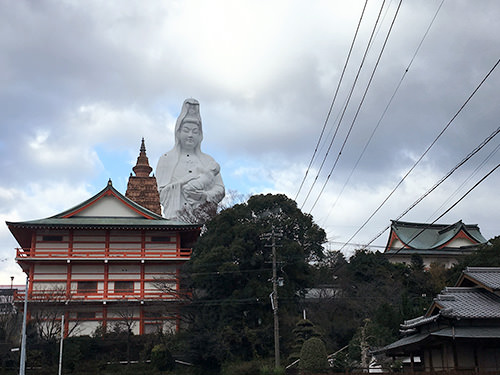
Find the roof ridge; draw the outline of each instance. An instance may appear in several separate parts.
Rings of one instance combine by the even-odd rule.
[[[69,217],[74,215],[75,213],[98,200],[108,192],[115,195],[118,199],[123,200],[124,204],[128,204],[135,209],[141,212],[143,216],[149,216],[150,219],[154,219],[156,220],[163,219],[163,217],[154,212],[151,211],[135,202],[118,191],[112,184],[111,179],[109,179],[106,186],[100,191],[86,200],[64,211],[52,216],[48,217],[48,219]]]
[[[500,273],[500,267],[471,267],[467,266],[464,272],[483,273]]]

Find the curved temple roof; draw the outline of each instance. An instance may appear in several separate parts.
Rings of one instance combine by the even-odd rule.
[[[450,225],[436,224],[414,223],[398,221],[392,221],[391,229],[391,233],[386,251],[390,249],[393,236],[394,235],[407,247],[414,249],[424,250],[437,249],[442,247],[451,241],[461,232],[468,236],[472,242],[471,245],[488,243],[482,235],[477,225],[467,225],[460,221]]]

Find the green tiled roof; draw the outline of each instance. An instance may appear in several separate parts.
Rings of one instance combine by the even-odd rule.
[[[126,228],[130,227],[143,228],[151,228],[160,227],[164,230],[166,226],[178,229],[187,228],[185,229],[198,228],[198,225],[164,219],[156,219],[152,220],[144,218],[128,217],[73,217],[67,218],[49,217],[49,218],[20,222],[7,222],[7,226],[22,227],[26,228],[45,227],[52,228],[56,227],[73,228],[82,227],[89,228],[96,227],[117,228]]]
[[[467,225],[460,221],[450,225],[417,223],[413,223],[398,221],[392,221],[391,229],[405,245],[413,249],[423,250],[436,249],[444,245],[455,237],[462,230],[473,240],[480,244],[488,243],[482,235],[477,225]]]

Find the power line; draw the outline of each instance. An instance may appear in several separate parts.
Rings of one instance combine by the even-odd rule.
[[[347,98],[347,100],[344,106],[334,134],[329,144],[328,148],[322,161],[318,171],[312,184],[302,204],[301,209],[303,208],[309,197],[311,192],[314,187],[316,182],[329,154],[331,148],[335,139],[341,124],[344,116],[349,105],[353,92],[355,88],[365,61],[373,39],[385,2],[384,0],[382,4],[375,23],[366,48],[361,62]]]
[[[500,148],[500,144],[498,144],[487,156],[461,184],[455,190],[443,204],[434,211],[427,220],[430,220],[430,218],[437,214],[446,204],[453,199],[453,198],[463,187],[468,182],[475,176],[480,169],[482,167],[497,153]]]
[[[413,55],[402,76],[386,106],[381,115],[376,125],[367,141],[365,145],[343,186],[333,205],[331,207],[328,213],[323,222],[326,222],[338,202],[358,165],[365,153],[374,136],[386,114],[401,86],[409,70],[430,30],[437,17],[438,14],[445,0],[442,0],[417,47]]]
[[[471,192],[478,186],[497,169],[500,167],[500,164],[498,164],[491,170],[472,187],[457,201],[438,217],[434,221],[423,228],[406,243],[409,244],[424,232],[428,228],[432,225],[436,223],[436,222],[450,211],[457,205]],[[388,258],[390,258],[399,253],[403,249],[405,245],[403,244],[396,252],[389,254]]]
[[[401,6],[402,0],[400,0],[389,29],[383,44],[367,85],[350,126],[336,159],[320,191],[309,213],[314,209],[326,186],[340,158],[349,137],[356,121],[360,111],[372,82],[374,76],[377,69],[386,46],[393,27]]]
[[[311,167],[317,152],[332,111],[335,102],[346,70],[348,64],[350,60],[351,55],[360,27],[365,11],[368,1],[366,0],[356,29],[354,37],[352,41],[341,75],[330,106],[320,134],[319,138],[312,156],[303,179],[300,185],[294,200],[296,201],[306,179],[309,171]]]
[[[464,164],[469,160],[491,141],[492,139],[500,133],[500,127],[499,127],[491,134],[463,159],[456,165],[444,176],[405,210],[394,220],[398,221],[399,220],[431,193],[447,179],[457,170]],[[380,232],[366,244],[365,248],[377,239],[387,230],[392,226],[389,225]]]
[[[461,106],[451,119],[427,148],[424,152],[403,177],[396,185],[386,198],[382,202],[368,218],[361,226],[351,237],[347,242],[350,242],[366,225],[388,200],[404,181],[408,176],[416,167],[425,156],[444,133],[458,116],[465,107],[483,84],[492,73],[500,62],[500,58],[493,66],[490,70]]]

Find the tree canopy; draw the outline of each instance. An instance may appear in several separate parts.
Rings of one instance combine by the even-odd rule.
[[[283,195],[254,195],[245,203],[236,205],[223,211],[207,224],[205,232],[194,247],[191,259],[186,266],[189,284],[193,291],[193,302],[190,307],[192,340],[193,349],[198,353],[197,361],[219,364],[228,359],[247,359],[271,355],[273,346],[273,317],[269,295],[272,291],[271,239],[265,235],[274,234],[277,252],[278,278],[284,282],[278,291],[280,315],[283,324],[295,324],[287,316],[298,316],[298,304],[300,295],[312,282],[313,269],[309,262],[323,259],[323,244],[327,238],[325,232],[313,222],[312,217],[301,212],[294,201]],[[282,336],[285,341],[291,333],[292,329],[287,329]]]

